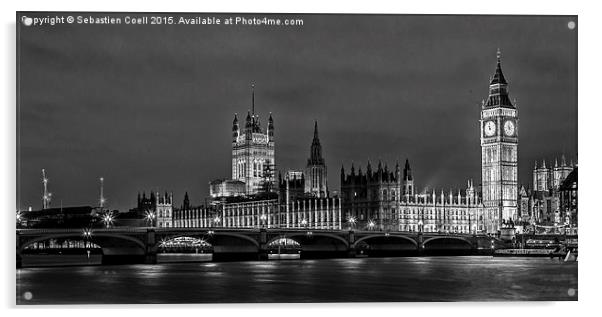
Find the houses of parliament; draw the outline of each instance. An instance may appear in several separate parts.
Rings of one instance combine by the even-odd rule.
[[[368,161],[364,169],[360,166],[340,167],[340,191],[331,193],[328,186],[327,170],[318,133],[318,122],[314,122],[314,130],[306,166],[295,170],[277,171],[275,157],[275,121],[271,113],[267,119],[267,128],[262,128],[259,115],[255,111],[255,90],[251,91],[251,109],[242,123],[234,114],[232,126],[232,178],[210,181],[210,203],[195,208],[188,205],[173,209],[173,225],[179,227],[216,226],[238,228],[270,227],[328,229],[386,230],[465,233],[497,233],[502,229],[545,220],[557,224],[570,213],[576,218],[576,168],[562,160],[559,167],[557,162],[552,172],[543,165],[534,169],[533,189],[528,190],[518,186],[519,113],[509,96],[508,83],[502,71],[501,55],[498,49],[496,67],[490,80],[487,99],[482,102],[479,121],[481,156],[481,181],[476,186],[473,180],[465,179],[466,187],[452,190],[417,191],[418,182],[407,158],[402,168],[398,162],[390,169],[387,163],[379,162],[375,167]],[[574,194],[568,193],[567,203],[575,208],[564,206],[561,197],[562,188],[574,189]],[[575,186],[563,183],[568,179],[574,180]]]
[[[328,170],[320,137],[318,122],[313,122],[313,135],[306,154],[306,163],[296,169],[278,170],[276,160],[277,136],[277,121],[271,112],[266,117],[266,125],[262,127],[261,116],[256,112],[255,87],[251,87],[249,109],[243,121],[234,113],[231,129],[231,176],[209,182],[209,192],[204,204],[192,206],[187,192],[181,206],[174,205],[172,193],[151,192],[150,197],[138,196],[137,207],[120,216],[120,221],[139,220],[145,225],[164,227],[285,228],[337,230],[347,229],[421,232],[478,233],[499,234],[503,228],[515,228],[518,232],[528,227],[567,228],[576,232],[577,224],[577,165],[568,162],[564,156],[549,164],[544,160],[534,165],[532,183],[520,186],[518,178],[519,112],[509,95],[508,82],[502,70],[501,54],[498,50],[494,73],[490,78],[487,98],[481,104],[478,129],[473,130],[480,136],[481,160],[481,180],[465,179],[465,188],[419,190],[420,172],[412,170],[409,158],[401,166],[398,161],[393,165],[381,162],[367,162],[365,167],[360,165],[342,166],[340,170],[340,190],[332,190],[328,183]]]

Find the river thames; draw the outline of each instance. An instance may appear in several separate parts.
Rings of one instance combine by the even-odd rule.
[[[547,258],[525,258],[474,256],[445,257],[346,258],[338,259],[233,262],[178,263],[150,265],[89,266],[26,268],[17,269],[16,290],[17,304],[190,303],[321,302],[361,302],[376,301],[380,302],[405,301],[459,301],[578,300],[578,262],[561,262]]]

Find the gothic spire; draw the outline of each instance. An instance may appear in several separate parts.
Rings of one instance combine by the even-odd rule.
[[[186,190],[182,205],[182,209],[186,210],[190,209],[190,202],[189,197],[187,192]],[[171,194],[170,197],[171,199]]]
[[[238,122],[237,113],[235,113],[233,121],[233,131],[237,131],[239,128]]]
[[[251,102],[252,109],[252,113],[251,113],[253,117],[255,116],[254,112],[255,108],[254,97],[255,96],[254,92],[254,88],[255,86],[253,82],[251,86],[252,90],[252,104]]]
[[[308,161],[308,165],[322,165],[324,164],[324,160],[322,156],[322,148],[319,140],[318,133],[318,128],[317,121],[315,121],[314,130],[314,134],[310,150],[310,157]]]
[[[410,166],[409,161],[410,160],[406,159],[404,170],[404,180],[408,181],[413,179]]]
[[[498,47],[497,54],[497,63],[495,73],[490,83],[490,85],[499,84],[507,84],[501,68],[501,52],[499,48]]]
[[[494,74],[491,79],[489,87],[489,95],[487,100],[483,106],[485,108],[493,108],[497,107],[510,108],[514,109],[515,107],[512,103],[508,94],[507,88],[508,84],[503,74],[501,67],[501,53],[498,48],[497,55],[497,60],[496,69]]]

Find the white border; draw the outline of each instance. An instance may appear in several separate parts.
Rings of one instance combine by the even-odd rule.
[[[70,316],[116,314],[126,314],[125,308],[141,309],[137,314],[160,316],[171,313],[170,309],[177,309],[176,314],[241,315],[284,315],[331,314],[335,312],[348,315],[402,314],[412,316],[434,315],[447,316],[485,315],[490,316],[568,316],[576,314],[596,314],[600,280],[598,271],[602,237],[597,235],[602,210],[596,199],[599,195],[600,173],[600,133],[602,100],[599,96],[601,75],[600,23],[601,15],[600,6],[593,1],[587,4],[574,1],[523,1],[510,0],[488,1],[413,1],[405,3],[394,3],[390,1],[346,1],[338,3],[328,3],[324,1],[300,1],[289,3],[282,1],[226,1],[178,3],[174,1],[144,1],[105,0],[95,2],[73,1],[24,1],[20,3],[2,3],[2,50],[3,73],[1,86],[3,101],[1,149],[5,149],[0,168],[0,199],[2,203],[3,245],[4,256],[1,262],[5,279],[1,288],[4,310],[3,314],[25,316]],[[449,14],[517,14],[578,15],[579,49],[579,164],[581,171],[579,195],[581,215],[580,222],[580,259],[579,302],[467,303],[332,304],[218,305],[87,306],[15,308],[14,238],[13,229],[15,202],[15,16],[16,10],[25,11],[75,11],[240,12],[323,13],[386,13]]]

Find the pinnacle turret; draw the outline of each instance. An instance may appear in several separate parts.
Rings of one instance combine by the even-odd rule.
[[[501,52],[499,48],[498,48],[496,56],[497,56],[497,60],[496,69],[494,74],[490,83],[490,85],[499,84],[507,84],[506,80],[503,74],[501,67]]]
[[[406,159],[404,170],[404,180],[409,181],[409,180],[413,180],[413,178],[410,166],[409,161],[410,160]]]
[[[491,78],[489,88],[489,95],[487,101],[483,105],[484,108],[492,108],[497,107],[510,108],[514,109],[515,108],[510,99],[508,93],[507,88],[508,84],[503,74],[501,67],[501,53],[498,48],[497,55],[497,60],[496,69],[494,74]]]

